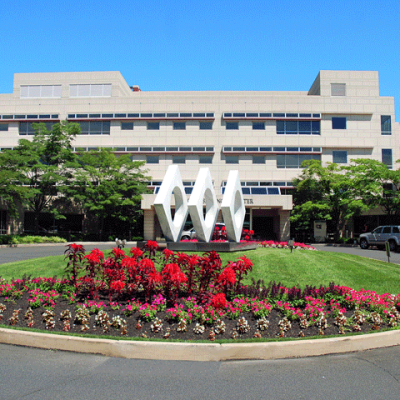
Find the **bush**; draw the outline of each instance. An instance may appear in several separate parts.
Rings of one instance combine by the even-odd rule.
[[[10,235],[0,235],[0,244],[11,245],[21,244],[42,243],[65,243],[66,239],[55,236],[50,237],[44,236],[30,236]]]

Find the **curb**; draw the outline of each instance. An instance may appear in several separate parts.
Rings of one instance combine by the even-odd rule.
[[[100,354],[106,356],[133,359],[164,360],[197,361],[259,360],[270,360],[316,356],[353,352],[400,345],[400,330],[362,335],[357,336],[307,340],[299,340],[283,342],[253,343],[178,343],[133,341],[102,339],[88,338],[41,333],[4,329],[0,327],[0,343],[33,347],[47,349],[69,351],[83,353]]]

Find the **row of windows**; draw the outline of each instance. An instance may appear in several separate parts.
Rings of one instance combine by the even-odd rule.
[[[342,164],[347,164],[348,162],[348,152],[346,151],[332,151],[332,157],[333,163]],[[393,167],[392,153],[392,149],[382,149],[382,163],[386,164],[386,166],[390,169],[394,168]]]
[[[318,113],[264,113],[260,113],[250,112],[246,113],[242,112],[227,112],[223,114],[223,118],[320,118],[322,114]]]
[[[214,152],[214,146],[143,146],[127,147],[102,147],[112,149],[117,152],[136,152],[140,153],[147,152],[168,152],[166,153],[173,152],[195,153],[208,152]],[[74,151],[78,152],[87,151],[95,151],[99,150],[99,147],[75,147]]]
[[[147,119],[152,118],[156,119],[163,118],[191,118],[195,119],[202,118],[214,118],[214,113],[207,113],[203,112],[197,113],[180,113],[174,112],[172,113],[101,113],[92,113],[90,114],[86,113],[72,114],[68,114],[68,119],[76,119],[99,118],[108,118],[119,119],[123,118],[132,119]]]
[[[199,126],[200,130],[211,130],[212,128],[213,122],[211,121],[200,121]],[[186,130],[186,122],[178,121],[180,122],[173,122],[173,129],[176,130]],[[133,130],[134,128],[134,123],[132,122],[122,122],[121,125],[121,130]],[[160,123],[158,122],[147,122],[147,129],[150,130],[159,130],[160,128]]]
[[[260,146],[262,147],[254,146],[223,146],[223,153],[234,152],[246,152],[250,153],[259,152],[269,152],[273,153],[280,152],[313,152],[317,153],[322,151],[321,147],[266,147]]]
[[[28,119],[33,120],[54,119],[59,119],[59,114],[27,114],[29,115],[23,114],[8,115],[10,114],[7,115],[2,115],[1,114],[0,119],[7,120],[19,120]]]
[[[173,157],[172,155],[172,160],[173,164],[185,164],[186,162],[186,157],[182,155],[174,155]],[[147,155],[146,158],[146,163],[151,164],[158,164],[160,159],[161,158],[157,155]],[[204,155],[200,155],[199,158],[199,163],[202,164],[212,164],[212,162],[213,156]]]
[[[276,128],[277,134],[289,134],[320,135],[320,121],[282,121],[278,120],[276,123]],[[226,124],[226,130],[239,130],[239,121],[227,121]],[[265,122],[253,121],[252,124],[252,130],[265,130]]]
[[[34,135],[35,133],[35,131],[32,125],[32,123],[24,122],[20,122],[19,125],[19,135]],[[45,125],[47,130],[51,130],[53,126],[54,123],[50,122],[46,122]]]

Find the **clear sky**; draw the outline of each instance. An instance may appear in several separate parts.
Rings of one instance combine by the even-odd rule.
[[[161,90],[308,90],[320,70],[378,70],[380,78],[380,95],[394,96],[396,104],[396,121],[400,121],[400,0],[249,0],[245,1],[227,0],[141,0],[85,0],[43,1],[12,0],[0,7],[0,48],[3,52],[0,67],[0,93],[11,93],[14,72],[44,72],[120,70],[129,85],[139,85],[142,90],[150,91]]]

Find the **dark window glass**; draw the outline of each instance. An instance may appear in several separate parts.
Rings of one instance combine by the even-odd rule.
[[[260,113],[260,117],[265,118],[270,118],[271,117],[271,113]]]
[[[299,131],[301,134],[308,133],[308,134],[311,133],[311,121],[299,121]]]
[[[273,113],[273,117],[285,117],[285,113]]]
[[[298,132],[298,125],[297,121],[286,121],[286,134],[297,134]]]
[[[259,151],[258,147],[246,147],[246,151],[249,152],[257,152]]]
[[[318,134],[319,136],[320,132],[320,121],[312,121],[312,134]]]
[[[166,151],[178,151],[178,147],[172,146],[174,147],[166,147]]]
[[[185,156],[173,156],[173,164],[185,164],[186,160]]]
[[[250,188],[242,187],[242,193],[243,195],[247,195],[251,194],[250,192]]]
[[[192,114],[190,113],[180,113],[180,117],[185,118],[192,117]]]
[[[186,123],[184,122],[174,122],[173,125],[173,129],[176,130],[185,130],[186,128]]]
[[[382,115],[381,118],[381,134],[384,135],[391,135],[391,116]]]
[[[154,113],[154,117],[157,118],[161,118],[165,117],[165,113]]]
[[[332,117],[332,129],[346,129],[346,117]]]
[[[200,156],[199,159],[199,163],[202,164],[212,164],[212,158],[214,157],[210,156]]]
[[[148,122],[147,125],[147,130],[159,130],[159,122]]]
[[[126,114],[122,113],[116,113],[115,116],[115,118],[125,118],[126,116]]]
[[[279,134],[284,134],[285,132],[285,125],[284,121],[278,121],[276,122],[277,132]]]
[[[342,163],[346,164],[347,162],[347,151],[334,151],[332,152],[333,158],[333,163]]]
[[[139,114],[137,113],[129,113],[128,116],[128,118],[138,118],[139,116]]]
[[[141,113],[140,116],[142,118],[152,118],[153,114],[152,116],[152,113]]]
[[[268,194],[271,195],[277,195],[281,194],[279,192],[279,188],[268,188]]]
[[[239,128],[239,123],[237,122],[226,122],[226,129],[229,130],[238,130]]]
[[[133,122],[122,122],[121,125],[121,130],[133,130]]]
[[[206,113],[206,117],[214,117],[214,113]]]
[[[237,151],[244,152],[245,151],[245,147],[233,147],[233,151]]]
[[[200,124],[200,129],[203,130],[211,130],[212,128],[213,123],[209,121],[201,121]]]
[[[153,151],[157,151],[164,152],[165,151],[165,147],[153,147]]]
[[[205,147],[193,147],[193,151],[196,152],[203,152],[205,151]]]
[[[159,156],[152,155],[148,155],[147,157],[146,155],[146,163],[151,164],[158,164],[159,162]]]
[[[265,187],[252,187],[251,190],[251,194],[256,195],[266,195],[267,193],[267,188]]]
[[[89,114],[89,118],[100,118],[101,114]]]
[[[392,158],[392,149],[382,149],[382,162],[387,165],[388,168],[391,169],[392,169],[393,165]]]
[[[233,113],[233,117],[245,117],[245,113]]]
[[[246,113],[246,117],[249,118],[251,118],[258,117],[258,113]]]
[[[265,130],[265,123],[263,122],[253,122],[252,125],[253,130]]]
[[[179,114],[177,113],[167,113],[167,117],[172,118],[179,117]]]
[[[286,113],[286,117],[290,118],[294,118],[298,117],[298,114],[296,113]]]
[[[253,164],[265,164],[265,157],[263,156],[253,156],[253,161],[252,159]]]
[[[225,156],[226,165],[227,164],[238,164],[239,162],[239,156]]]
[[[193,113],[193,117],[202,118],[206,117],[205,116],[205,113]]]
[[[260,147],[260,151],[265,152],[271,152],[272,150],[272,148],[270,147]]]
[[[0,131],[8,131],[8,124],[0,124]]]
[[[311,116],[311,114],[309,113],[301,113],[300,116],[302,118],[310,118]]]

